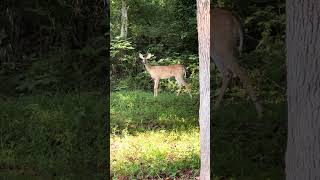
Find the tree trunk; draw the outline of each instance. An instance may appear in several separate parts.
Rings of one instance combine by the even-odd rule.
[[[128,14],[128,8],[126,0],[122,0],[121,16],[121,32],[120,37],[127,39],[125,38],[127,38],[128,26],[128,17],[127,12]]]
[[[288,133],[286,157],[286,180],[320,180],[320,53],[319,49],[320,45],[320,4],[319,0],[287,0],[286,8],[287,16],[287,66],[288,122]]]
[[[199,76],[200,86],[200,105],[199,112],[200,134],[201,163],[200,176],[200,180],[210,180],[210,0],[197,0],[197,26],[198,30],[199,52],[199,66],[200,72]]]

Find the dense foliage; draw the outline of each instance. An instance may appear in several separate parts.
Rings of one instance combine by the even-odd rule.
[[[138,52],[149,52],[155,54],[155,58],[151,59],[151,64],[155,65],[160,64],[169,64],[180,63],[187,66],[188,81],[192,83],[192,88],[197,94],[198,84],[197,32],[196,25],[196,0],[156,0],[152,1],[142,0],[133,0],[127,2],[129,7],[128,12],[128,39],[119,39],[121,22],[121,1],[111,1],[111,66],[111,84],[112,90],[135,89],[152,89],[152,82],[138,57]],[[239,59],[240,64],[247,69],[250,77],[254,80],[254,84],[257,89],[260,96],[266,100],[276,100],[280,101],[284,100],[285,88],[285,46],[284,42],[285,26],[285,1],[236,1],[220,0],[220,6],[232,10],[241,20],[245,34],[244,49],[242,55]],[[212,89],[216,89],[220,84],[220,76],[212,63]],[[171,91],[177,88],[173,80],[162,81],[162,89]],[[238,86],[234,86],[229,92],[243,97],[244,93]],[[237,80],[232,85],[240,85]]]
[[[16,0],[3,0],[0,5],[0,22],[1,26],[0,33],[0,93],[6,94],[48,92],[84,91],[100,89],[105,85],[106,74],[108,55],[106,51],[107,39],[105,35],[109,26],[108,21],[107,1],[102,0],[92,1],[81,1],[75,0],[69,1],[51,0],[47,1],[37,0],[20,1]]]
[[[138,56],[138,52],[144,53],[149,52],[156,56],[149,61],[153,65],[164,65],[180,63],[187,66],[187,71],[188,82],[192,84],[192,88],[197,94],[198,84],[198,72],[197,43],[196,16],[196,5],[195,1],[160,1],[134,0],[128,2],[128,20],[129,24],[128,31],[128,39],[119,39],[121,22],[121,1],[111,1],[111,86],[112,90],[147,89],[152,89],[152,83],[151,79],[145,70],[141,60]],[[161,81],[160,86],[165,87],[166,90],[175,91],[178,87],[173,79],[168,81]]]

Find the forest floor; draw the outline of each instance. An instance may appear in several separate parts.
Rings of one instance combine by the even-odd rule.
[[[161,92],[158,97],[154,98],[151,92],[133,91],[112,92],[110,105],[111,111],[111,140],[110,144],[111,156],[111,172],[113,179],[195,179],[199,174],[200,161],[198,115],[199,98],[195,97],[191,98],[187,95],[176,96],[172,93]],[[284,163],[283,159],[286,142],[286,103],[275,103],[265,104],[266,111],[262,119],[257,118],[252,102],[243,101],[236,104],[226,101],[217,111],[211,110],[213,119],[212,128],[213,143],[212,148],[213,166],[212,170],[215,175],[215,180],[279,180],[284,179]]]

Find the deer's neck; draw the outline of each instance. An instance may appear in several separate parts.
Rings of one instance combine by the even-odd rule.
[[[152,66],[147,62],[146,61],[144,65],[147,71],[148,71],[149,73],[152,68]]]

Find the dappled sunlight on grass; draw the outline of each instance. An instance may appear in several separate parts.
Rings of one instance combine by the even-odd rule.
[[[111,166],[113,175],[116,176],[120,175],[124,176],[141,178],[170,176],[175,177],[183,175],[184,170],[191,170],[194,176],[198,175],[198,171],[200,164],[199,153],[200,155],[199,128],[194,128],[187,131],[168,131],[164,130],[156,131],[151,131],[135,134],[137,135],[122,134],[121,136],[111,135],[111,143],[110,147],[111,153]]]
[[[198,120],[198,98],[191,98],[187,95],[176,96],[174,93],[162,93],[157,97],[153,97],[152,92],[134,91],[124,91],[111,93],[111,100],[110,104],[111,112],[111,142],[110,146],[111,154],[111,172],[114,178],[124,177],[132,179],[163,178],[170,177],[174,178],[191,179],[199,174],[200,159],[199,158],[200,150]]]

